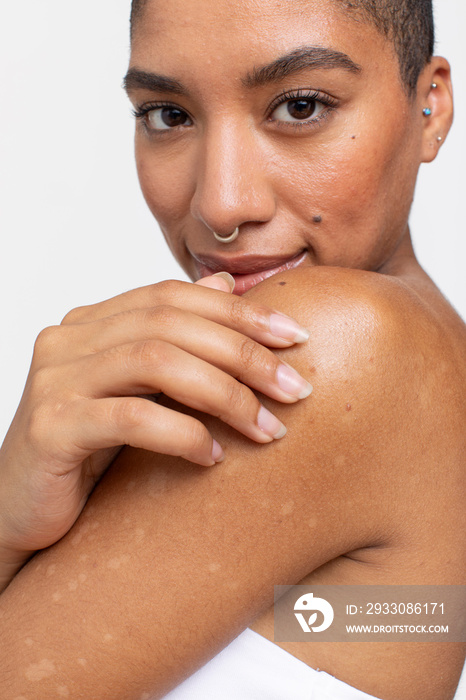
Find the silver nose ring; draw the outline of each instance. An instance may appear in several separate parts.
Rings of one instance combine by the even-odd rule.
[[[239,227],[237,227],[232,233],[226,236],[223,236],[219,234],[214,231],[212,231],[214,238],[218,241],[222,243],[228,243],[232,242],[237,239],[237,238],[239,234]]]

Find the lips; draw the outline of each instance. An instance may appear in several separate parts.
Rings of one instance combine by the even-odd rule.
[[[222,271],[229,272],[235,279],[234,294],[241,295],[264,280],[280,272],[298,267],[304,260],[306,256],[306,250],[291,258],[278,258],[254,256],[240,256],[233,258],[217,258],[193,254],[200,278]]]

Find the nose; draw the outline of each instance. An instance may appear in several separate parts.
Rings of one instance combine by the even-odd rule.
[[[199,141],[195,169],[195,187],[191,202],[191,213],[194,218],[200,221],[209,229],[216,232],[222,236],[226,236],[242,225],[248,223],[265,223],[273,218],[275,211],[275,200],[271,180],[268,176],[267,172],[265,151],[261,148],[261,138],[246,124],[235,123],[232,119],[207,128]]]

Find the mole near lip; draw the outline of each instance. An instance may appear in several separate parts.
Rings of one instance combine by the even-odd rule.
[[[198,270],[201,278],[210,275],[221,270],[228,272],[232,275],[235,281],[235,287],[233,293],[236,295],[241,295],[264,280],[280,272],[298,267],[304,260],[306,256],[306,250],[294,257],[283,260],[260,258],[251,258],[237,259],[223,262],[215,260],[214,265],[210,267],[200,260],[196,258]],[[242,268],[245,272],[239,272]],[[209,261],[211,265],[213,261]]]

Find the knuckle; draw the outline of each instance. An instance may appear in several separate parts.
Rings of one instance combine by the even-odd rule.
[[[236,414],[246,412],[246,407],[251,392],[243,385],[233,378],[230,378],[226,383],[223,390],[224,401],[228,409],[220,415],[218,417],[224,420],[227,414],[235,413]]]
[[[176,325],[179,317],[179,310],[172,306],[167,304],[162,304],[146,310],[146,322],[149,327],[162,327],[170,329]]]
[[[247,321],[247,307],[243,301],[240,297],[234,296],[236,297],[230,297],[229,302],[230,300],[229,313],[230,321],[236,326],[244,324],[245,318]]]
[[[130,372],[156,372],[158,368],[168,362],[167,353],[165,349],[165,344],[161,341],[152,339],[148,340],[141,340],[134,343],[130,346],[126,356],[127,364]]]
[[[88,313],[89,306],[81,306],[75,308],[68,312],[62,320],[61,323],[62,326],[84,322],[85,319]]]
[[[239,343],[238,355],[241,365],[246,368],[261,366],[264,364],[264,355],[262,347],[252,339],[246,337]]]
[[[144,400],[136,397],[130,397],[122,401],[117,401],[113,402],[108,416],[108,422],[114,425],[123,436],[133,429],[138,427],[144,422],[146,414],[146,409]]]
[[[34,346],[34,356],[37,358],[48,357],[61,341],[60,326],[51,326],[42,330],[37,337]]]
[[[180,292],[181,282],[173,279],[168,279],[170,280],[165,280],[153,285],[154,294],[155,300],[161,301],[166,299],[167,300],[176,299]]]

